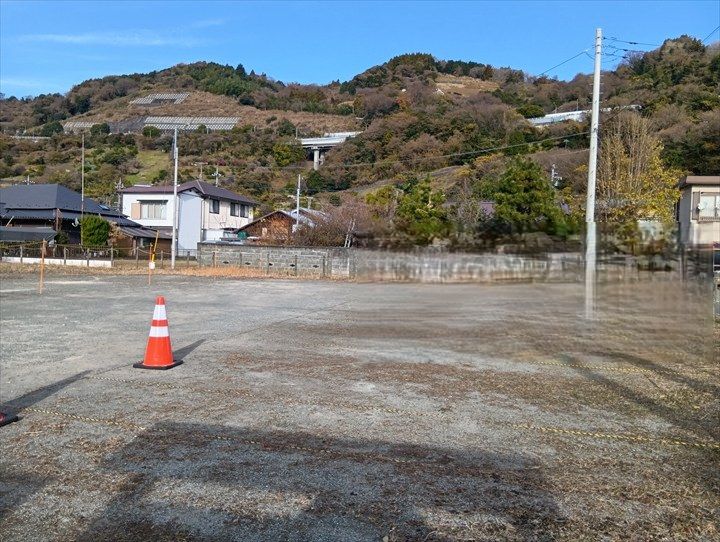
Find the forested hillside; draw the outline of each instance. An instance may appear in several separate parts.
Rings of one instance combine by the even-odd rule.
[[[579,208],[586,171],[587,123],[565,122],[539,129],[525,120],[548,113],[590,108],[591,76],[580,74],[569,82],[475,62],[439,60],[428,54],[400,55],[345,82],[317,85],[287,84],[235,67],[202,62],[145,74],[106,77],[81,83],[64,95],[54,94],[28,98],[2,97],[1,105],[0,179],[16,183],[28,176],[36,182],[58,182],[77,189],[79,181],[80,136],[62,133],[62,121],[83,119],[95,124],[86,139],[87,152],[86,177],[89,194],[111,202],[118,183],[166,183],[170,180],[169,135],[147,128],[142,133],[110,134],[106,121],[157,113],[131,106],[130,100],[155,92],[188,92],[192,97],[185,106],[163,106],[162,114],[238,116],[241,120],[233,130],[222,132],[182,134],[180,143],[182,181],[198,175],[196,163],[205,162],[205,179],[218,168],[222,185],[257,197],[269,208],[287,203],[286,195],[298,172],[307,169],[306,156],[294,136],[320,135],[323,131],[362,130],[362,134],[330,152],[320,172],[305,171],[306,194],[319,194],[318,201],[336,204],[357,193],[363,198],[388,185],[398,190],[426,182],[442,195],[445,208],[471,194],[481,198],[487,191],[483,179],[499,180],[512,158],[529,158],[546,177],[553,163],[563,179],[556,195],[572,208]],[[615,108],[602,119],[602,129],[619,121],[622,106],[639,105],[644,125],[659,141],[658,152],[664,168],[681,173],[716,174],[720,171],[720,48],[685,36],[667,41],[653,52],[628,54],[616,70],[603,72],[603,108]],[[51,137],[40,141],[11,138],[18,134],[37,134]]]

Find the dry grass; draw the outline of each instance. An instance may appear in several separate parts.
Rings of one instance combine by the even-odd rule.
[[[170,263],[165,261],[164,268],[157,268],[152,272],[152,276],[161,275],[172,275],[225,278],[257,278],[280,279],[296,278],[302,280],[328,280],[341,281],[345,279],[336,277],[323,277],[316,275],[305,275],[295,276],[293,272],[266,271],[254,268],[240,267],[199,267],[195,261],[191,261],[189,265],[183,260],[178,260],[175,270],[170,269]],[[116,260],[113,268],[97,267],[51,266],[45,266],[45,279],[55,276],[105,275],[118,276],[148,275],[147,261],[140,261],[137,268],[134,260]],[[39,279],[40,266],[36,264],[24,264],[0,263],[0,277],[8,277],[20,275],[36,275]]]
[[[465,76],[442,75],[437,78],[436,83],[437,88],[445,93],[461,95],[465,97],[472,96],[481,92],[491,92],[499,88],[498,82],[490,81],[485,81]]]
[[[131,117],[150,116],[202,116],[239,117],[239,125],[250,125],[264,127],[270,117],[286,118],[301,128],[317,131],[349,131],[357,129],[357,122],[353,117],[347,116],[278,110],[263,110],[250,106],[241,105],[235,99],[206,92],[193,92],[186,100],[179,104],[170,104],[154,107],[131,105],[129,97],[121,98],[102,105],[86,116],[74,117],[70,120],[93,121],[97,122],[116,121]],[[144,94],[162,90],[148,90]]]

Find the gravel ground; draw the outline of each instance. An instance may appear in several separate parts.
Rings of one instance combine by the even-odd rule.
[[[720,537],[720,385],[717,334],[714,339],[706,288],[664,280],[601,285],[598,320],[588,325],[582,318],[582,291],[580,285],[544,284],[480,285],[357,284],[315,281],[214,279],[206,277],[158,276],[150,287],[142,277],[101,275],[50,276],[41,297],[36,292],[36,276],[10,275],[0,281],[0,405],[21,415],[21,421],[0,429],[0,540],[168,540],[663,540],[711,540]],[[185,363],[169,371],[140,371],[131,366],[142,358],[156,293],[166,295],[173,347]]]

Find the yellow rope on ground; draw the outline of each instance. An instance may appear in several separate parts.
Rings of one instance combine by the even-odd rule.
[[[510,427],[514,429],[534,431],[559,435],[617,441],[625,441],[633,443],[660,444],[693,448],[720,450],[720,443],[690,440],[679,438],[659,438],[634,434],[624,434],[579,430],[529,424],[509,423],[498,424],[503,427]],[[145,432],[148,428],[140,425],[108,419],[97,418],[64,413],[57,411],[28,407],[21,411],[55,416],[61,419],[67,419],[91,423],[96,423],[126,429],[132,429]],[[218,435],[210,437],[216,440],[239,441],[251,444],[263,444],[259,442]],[[380,410],[395,413],[402,412],[395,409],[376,408]],[[154,427],[151,430],[163,432],[168,430]],[[305,448],[297,447],[297,449],[306,450]]]

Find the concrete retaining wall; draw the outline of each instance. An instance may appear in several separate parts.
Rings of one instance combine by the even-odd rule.
[[[298,275],[320,277],[347,278],[353,278],[352,261],[350,254],[350,249],[339,248],[291,247],[270,247],[217,243],[199,243],[197,258],[200,266],[226,267],[230,266],[264,270],[268,274]]]
[[[396,252],[338,248],[306,247],[280,247],[241,245],[225,243],[199,243],[198,248],[198,261],[201,266],[228,267],[244,267],[263,270],[268,274],[279,274],[354,279],[364,281],[401,281],[441,283],[464,282],[521,281],[576,281],[581,279],[583,266],[581,254],[550,254],[540,258],[507,255],[452,253],[432,251]]]

